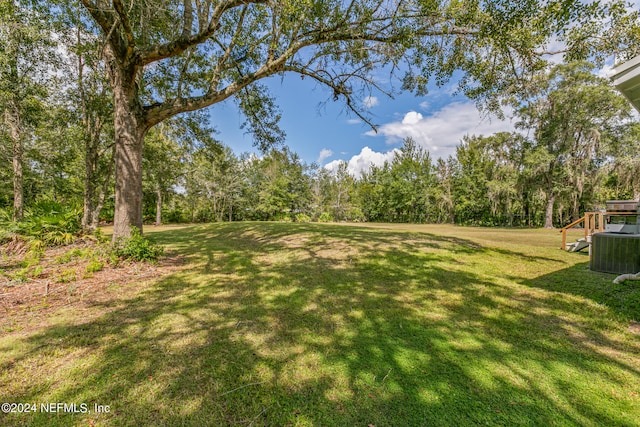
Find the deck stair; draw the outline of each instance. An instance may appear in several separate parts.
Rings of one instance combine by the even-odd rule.
[[[572,243],[566,244],[566,250],[570,252],[578,252],[584,249],[589,247],[591,242],[591,236],[587,237],[589,238],[581,238],[576,241]]]
[[[638,211],[633,210],[638,207],[638,202],[628,202],[634,204],[632,209],[627,209],[627,206],[622,206],[623,210],[619,210],[618,205],[613,205],[615,210],[611,210],[595,212],[585,212],[585,215],[581,218],[560,229],[562,236],[562,244],[561,248],[568,251],[575,252],[583,249],[587,247],[591,244],[591,237],[593,234],[610,231],[606,228],[615,226],[607,224],[611,217],[632,216],[638,216]],[[567,245],[567,231],[574,227],[581,227],[584,232],[584,237],[573,243]],[[638,224],[640,224],[640,219],[638,219]],[[633,225],[633,227],[638,227],[638,225]]]
[[[605,212],[586,212],[583,217],[560,229],[562,236],[562,249],[573,252],[579,251],[589,246],[591,242],[591,235],[598,232],[603,232],[605,228]],[[573,243],[567,245],[567,230],[576,226],[582,226],[584,233],[584,237]]]

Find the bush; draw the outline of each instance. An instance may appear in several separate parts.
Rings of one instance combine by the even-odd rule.
[[[165,213],[163,213],[163,219],[168,223],[185,223],[190,221],[190,217],[179,208],[174,208],[169,210]]]
[[[319,216],[318,221],[319,222],[333,222],[333,218],[330,213],[324,212]]]
[[[100,271],[104,268],[104,264],[101,260],[96,258],[92,258],[85,268],[86,273],[94,273]]]
[[[11,221],[12,219],[12,209],[8,208],[0,208],[0,223],[7,223]]]
[[[77,259],[87,259],[91,257],[93,251],[90,249],[85,249],[75,248],[66,252],[55,259],[54,262],[58,264],[65,264]]]
[[[285,222],[290,223],[288,222],[293,222],[291,216],[288,214],[284,213],[280,213],[275,215],[274,214],[273,221],[280,222]]]
[[[16,240],[19,236],[14,232],[8,229],[1,225],[0,226],[0,245]]]
[[[113,250],[114,255],[120,259],[138,261],[156,261],[163,253],[163,247],[153,243],[140,234],[139,229],[133,227],[129,238],[123,238],[115,242]]]
[[[66,245],[73,242],[81,230],[81,219],[82,211],[78,208],[66,206],[51,200],[42,200],[25,210],[24,218],[18,222],[11,221],[9,210],[3,210],[0,214],[0,241],[6,241],[11,239],[12,235],[16,234],[26,238],[39,240],[48,245]]]
[[[299,222],[303,223],[310,222],[311,220],[311,218],[307,215],[303,213],[299,213],[295,215],[295,222]]]
[[[71,268],[61,270],[56,276],[55,279],[57,283],[66,283],[73,282],[77,280],[77,277],[75,269]]]
[[[105,244],[109,242],[110,238],[106,236],[102,230],[103,229],[98,228],[94,230],[92,234],[93,238],[95,238],[96,242],[100,244]]]
[[[359,207],[353,207],[349,209],[348,209],[345,216],[347,221],[356,222],[366,222],[366,217]]]

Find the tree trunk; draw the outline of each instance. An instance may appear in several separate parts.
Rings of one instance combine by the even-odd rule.
[[[218,210],[217,205],[217,193],[218,192],[214,193],[212,197],[213,207],[213,218],[215,222],[219,222]]]
[[[84,136],[84,153],[85,159],[83,203],[83,213],[81,225],[84,233],[90,233],[96,230],[99,224],[99,216],[104,202],[105,194],[113,169],[113,153],[107,167],[106,176],[102,176],[105,182],[99,183],[101,175],[106,175],[100,169],[100,156],[101,135],[104,124],[104,119],[93,106],[97,99],[95,92],[87,93],[85,85],[85,64],[82,54],[78,54],[78,60],[77,85],[80,98]],[[77,33],[77,46],[81,47],[81,32],[79,27]]]
[[[111,178],[111,174],[110,172],[106,178],[97,200],[97,204],[95,205],[93,210],[91,213],[91,223],[90,228],[94,230],[98,228],[100,221],[100,216],[104,203],[106,196],[106,192],[109,182]]]
[[[19,138],[14,141],[13,171],[14,173],[13,185],[14,189],[14,204],[13,217],[14,221],[22,219],[24,214],[24,201],[23,178],[23,148],[22,143]]]
[[[138,228],[142,234],[143,227],[142,214],[142,201],[143,197],[142,182],[142,160],[144,136],[149,127],[144,119],[144,113],[138,99],[136,78],[137,68],[133,63],[120,63],[115,58],[111,49],[107,47],[105,54],[108,66],[110,80],[113,90],[115,145],[115,204],[113,238],[113,243],[122,238],[130,238],[132,226]]]
[[[156,199],[156,218],[155,225],[157,226],[161,225],[162,221],[162,191],[159,187],[156,191],[157,198]]]
[[[9,109],[5,111],[5,120],[8,124],[10,129],[10,138],[12,143],[13,155],[12,161],[13,167],[13,193],[14,197],[13,212],[13,220],[16,221],[22,219],[24,214],[24,201],[23,178],[23,165],[24,149],[22,141],[22,136],[20,126],[20,119],[18,114],[15,110],[11,112]]]
[[[94,231],[93,213],[95,208],[94,203],[95,193],[94,195],[95,186],[94,159],[96,158],[95,147],[87,141],[85,141],[85,168],[84,183],[82,228],[84,233],[90,233]]]
[[[142,158],[144,130],[141,130],[135,115],[131,113],[125,102],[115,102],[115,157],[116,169],[115,192],[115,206],[113,240],[123,237],[129,237],[131,233],[131,227],[137,227],[141,233],[143,228],[142,217]]]
[[[91,212],[91,228],[95,230],[99,227],[100,214],[102,210],[106,196],[107,191],[110,183],[114,168],[115,146],[114,146],[105,176],[97,199],[97,203],[95,204],[93,212]]]
[[[3,50],[7,58],[6,66],[8,70],[8,79],[12,92],[9,93],[9,99],[4,111],[4,120],[9,129],[9,136],[12,146],[13,190],[14,199],[13,214],[13,220],[16,221],[22,219],[24,214],[23,171],[23,158],[24,154],[23,139],[23,132],[21,118],[21,96],[20,92],[22,85],[18,66],[19,60],[19,48],[21,36],[21,31],[16,27],[13,31],[9,30],[9,38]],[[16,9],[15,2],[13,0],[6,2],[7,12],[10,14],[16,14]]]
[[[135,98],[132,89],[128,91],[123,87],[125,82],[114,85],[115,161],[115,205],[113,241],[131,236],[131,227],[136,227],[142,232],[143,225],[142,220],[142,201],[143,197],[142,184],[142,157],[144,136],[147,130],[141,118],[141,114],[135,110]]]
[[[548,195],[546,210],[545,211],[545,219],[544,228],[550,229],[554,228],[553,225],[553,210],[556,197],[555,195],[551,194]]]
[[[99,193],[96,195],[97,183],[96,181],[98,178],[95,173],[91,174],[86,173],[84,181],[85,185],[84,194],[84,203],[82,223],[82,228],[85,233],[90,233],[96,230],[99,225],[100,214],[104,205],[106,194],[113,170],[113,166],[110,165],[108,168],[101,184]]]

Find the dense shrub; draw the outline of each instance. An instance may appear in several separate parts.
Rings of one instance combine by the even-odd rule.
[[[303,213],[299,213],[295,215],[295,222],[300,222],[302,223],[311,222],[311,217]]]
[[[170,209],[165,213],[163,213],[163,220],[169,223],[185,223],[190,221],[190,216],[178,207]]]
[[[71,206],[66,206],[58,202],[46,199],[37,202],[25,210],[23,220],[16,222],[11,221],[10,209],[3,209],[0,213],[0,242],[9,240],[15,235],[23,236],[24,238],[40,240],[47,245],[64,245],[72,243],[81,231],[81,209]]]
[[[272,219],[273,221],[282,222],[293,222],[292,218],[289,214],[285,213],[277,213],[279,214],[275,214]]]
[[[318,218],[318,222],[333,222],[334,219],[333,218],[331,214],[327,212],[323,212]]]
[[[113,252],[116,257],[126,260],[141,261],[156,261],[163,253],[163,248],[147,239],[140,233],[139,229],[133,227],[130,238],[124,238],[119,240],[114,243]]]

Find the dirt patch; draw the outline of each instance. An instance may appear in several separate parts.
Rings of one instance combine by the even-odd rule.
[[[629,332],[633,333],[637,335],[640,335],[640,322],[636,322],[632,321],[629,326]]]
[[[98,253],[98,248],[95,242],[78,242],[68,246],[46,249],[38,262],[25,268],[24,261],[29,255],[27,250],[13,242],[0,248],[0,332],[29,329],[31,325],[36,326],[49,316],[63,308],[74,308],[102,312],[112,306],[117,306],[119,301],[129,298],[163,277],[182,269],[184,264],[183,259],[173,254],[168,254],[155,264],[147,263],[121,262],[116,265],[111,264],[107,259],[84,255]],[[93,271],[98,263],[100,264],[99,271]],[[67,256],[75,253],[79,256]]]
[[[337,241],[331,241],[326,244],[319,247],[315,250],[315,256],[319,258],[329,259],[335,262],[350,260],[358,257],[359,251],[357,247],[349,242],[335,240]]]

